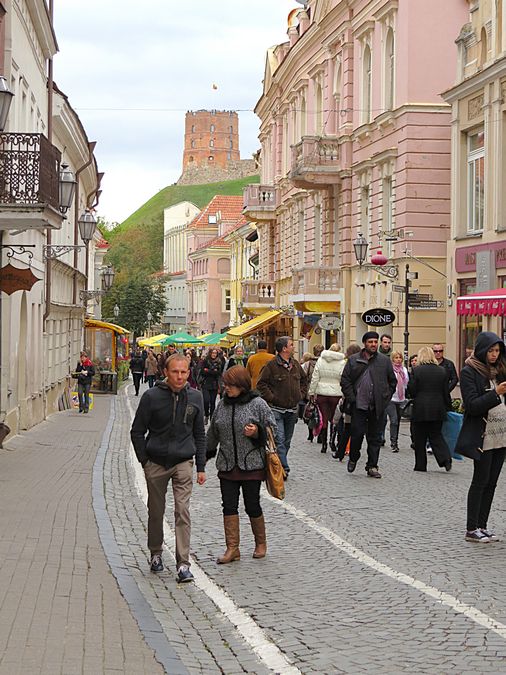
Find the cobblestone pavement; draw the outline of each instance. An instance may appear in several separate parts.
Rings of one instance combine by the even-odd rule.
[[[440,469],[431,457],[427,474],[413,473],[413,456],[405,426],[401,432],[401,453],[393,454],[385,447],[381,454],[382,480],[367,478],[362,457],[354,474],[348,474],[345,466],[306,440],[306,428],[298,423],[290,453],[291,472],[284,504],[263,495],[268,537],[268,556],[263,560],[252,560],[253,541],[247,517],[241,515],[242,561],[218,567],[214,559],[224,549],[219,490],[213,461],[208,466],[209,479],[204,487],[195,486],[192,501],[192,556],[203,572],[243,610],[296,668],[300,673],[447,673],[506,672],[506,588],[504,577],[505,544],[474,545],[464,542],[466,496],[472,469],[471,461],[455,462],[451,473]],[[191,673],[288,672],[288,667],[277,669],[241,636],[231,622],[199,586],[176,586],[172,560],[166,555],[168,570],[158,577],[148,574],[145,541],[146,513],[134,487],[134,463],[128,447],[129,403],[136,408],[131,386],[116,402],[114,437],[106,459],[105,474],[110,487],[107,502],[123,557],[177,652]],[[504,535],[504,486],[500,483],[490,525]],[[174,518],[169,498],[166,519],[170,526]],[[166,540],[172,547],[172,534]]]
[[[262,501],[267,522],[268,554],[264,560],[252,560],[253,540],[247,517],[241,513],[241,561],[219,567],[214,560],[224,547],[219,489],[213,461],[208,467],[208,482],[202,487],[195,485],[192,501],[192,552],[196,583],[177,586],[172,556],[173,534],[167,530],[166,571],[159,575],[149,573],[146,543],[146,509],[142,500],[142,476],[129,442],[130,417],[138,401],[130,384],[115,397],[96,397],[96,409],[88,418],[68,411],[6,443],[10,451],[0,451],[0,675],[15,673],[103,673],[283,673],[506,673],[506,590],[503,573],[506,543],[475,545],[464,542],[465,502],[472,469],[471,461],[455,462],[450,474],[439,468],[431,457],[427,474],[413,473],[413,456],[404,427],[399,455],[384,447],[380,457],[381,481],[366,477],[363,457],[354,473],[306,440],[306,428],[298,423],[290,453],[291,472],[285,502],[277,502],[263,492]],[[490,525],[504,536],[505,487],[500,482]],[[166,508],[168,526],[173,520],[171,497]]]

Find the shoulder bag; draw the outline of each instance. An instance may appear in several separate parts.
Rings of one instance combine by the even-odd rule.
[[[269,494],[275,498],[282,500],[285,496],[285,471],[276,450],[274,435],[271,428],[267,427],[266,432],[267,436],[266,449],[266,486]]]
[[[412,419],[413,411],[414,399],[406,399],[405,401],[401,402],[400,407],[400,415],[402,419],[410,420]]]

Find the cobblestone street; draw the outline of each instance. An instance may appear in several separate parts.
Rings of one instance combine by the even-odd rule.
[[[306,428],[298,423],[290,455],[291,471],[285,503],[262,494],[268,537],[268,557],[253,561],[253,540],[247,517],[241,514],[241,561],[219,567],[214,561],[224,546],[218,481],[212,461],[208,468],[208,482],[202,487],[195,485],[192,503],[192,551],[196,584],[177,586],[171,550],[173,546],[171,498],[167,501],[167,570],[156,577],[148,572],[142,475],[129,444],[130,419],[137,402],[130,384],[116,397],[97,397],[95,411],[86,419],[70,411],[53,416],[47,423],[10,441],[0,454],[1,496],[0,673],[76,672],[261,673],[501,673],[506,669],[506,590],[504,580],[504,542],[476,545],[464,542],[466,496],[472,467],[470,461],[456,462],[448,474],[430,457],[428,474],[413,473],[413,457],[405,427],[401,432],[401,453],[392,455],[387,445],[380,457],[381,481],[366,477],[363,457],[354,473],[306,440]],[[58,536],[63,540],[58,565],[60,583],[47,584],[50,556]],[[504,487],[500,484],[490,524],[504,535]],[[25,500],[41,509],[27,514],[19,482],[27,472],[38,476]],[[75,428],[81,441],[79,449],[66,447],[66,429]],[[86,515],[90,491],[105,555],[100,550],[92,514]],[[104,594],[103,617],[94,603],[95,582]],[[121,595],[106,568],[106,561],[120,585]],[[79,554],[91,545],[92,557]],[[71,516],[87,525],[71,525]],[[35,634],[34,625],[48,626]]]

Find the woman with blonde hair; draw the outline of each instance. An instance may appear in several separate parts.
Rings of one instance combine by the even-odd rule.
[[[345,364],[345,355],[341,352],[341,348],[337,343],[333,343],[328,350],[323,350],[315,366],[308,391],[309,398],[315,400],[320,410],[323,422],[321,434],[322,446],[320,451],[324,454],[327,450],[328,423],[332,422],[336,408],[342,397],[342,392],[340,384],[341,377]]]
[[[407,386],[407,396],[413,400],[412,430],[415,449],[415,471],[427,471],[427,463],[426,444],[428,440],[439,466],[444,467],[447,472],[451,470],[452,463],[450,451],[441,431],[443,422],[446,417],[446,412],[451,409],[451,401],[446,370],[438,365],[432,347],[423,347],[418,351],[417,366],[412,372],[412,376]]]

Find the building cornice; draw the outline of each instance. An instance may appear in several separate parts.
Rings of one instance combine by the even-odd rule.
[[[488,66],[479,72],[467,78],[450,89],[447,90],[441,94],[442,98],[450,104],[461,98],[464,98],[473,93],[478,89],[483,88],[484,85],[493,80],[506,75],[506,57],[504,57]]]

